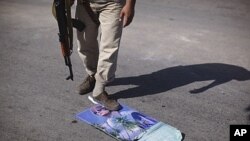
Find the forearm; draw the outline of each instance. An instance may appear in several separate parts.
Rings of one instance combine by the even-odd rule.
[[[136,2],[136,0],[126,0],[126,6],[128,6],[133,9],[134,9]]]

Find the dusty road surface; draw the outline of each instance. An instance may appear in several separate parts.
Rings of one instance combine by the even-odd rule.
[[[250,124],[250,14],[250,0],[137,0],[135,19],[131,25],[124,29],[118,61],[117,78],[107,89],[109,93],[118,98],[120,102],[124,103],[175,127],[182,131],[186,136],[184,141],[229,141],[229,124]],[[73,69],[75,76],[75,81],[66,81],[65,78],[68,74],[68,70],[65,66],[62,58],[57,35],[57,24],[51,14],[51,0],[41,0],[37,1],[31,0],[0,0],[0,43],[1,48],[0,57],[0,141],[110,141],[114,139],[84,123],[77,121],[74,115],[92,105],[85,96],[78,95],[75,90],[87,74],[77,53],[76,41],[74,43],[74,52],[72,56]]]

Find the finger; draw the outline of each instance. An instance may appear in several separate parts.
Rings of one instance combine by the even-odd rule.
[[[123,22],[123,27],[126,27],[128,22],[128,18],[125,16],[124,15]]]
[[[120,13],[120,19],[123,19],[124,15],[124,12],[122,10]]]
[[[119,18],[119,22],[123,21],[123,16]]]
[[[121,10],[119,21],[120,22],[123,22],[124,14],[123,10],[122,12]],[[124,23],[122,23],[122,24],[123,24]]]

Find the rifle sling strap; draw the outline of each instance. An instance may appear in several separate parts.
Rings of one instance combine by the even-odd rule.
[[[83,5],[85,9],[89,16],[95,24],[99,25],[100,23],[97,16],[92,9],[90,5],[90,2],[87,0],[82,0],[81,2]]]

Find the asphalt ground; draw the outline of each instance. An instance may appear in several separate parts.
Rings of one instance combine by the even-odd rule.
[[[116,79],[106,90],[122,102],[140,111],[177,128],[185,134],[185,141],[229,141],[229,125],[236,124],[250,124],[250,14],[250,2],[246,0],[149,0],[137,0],[136,15],[132,24],[124,29],[118,61]],[[68,70],[64,63],[59,46],[57,24],[51,13],[51,0],[45,0],[35,1],[31,0],[0,0],[0,43],[1,48],[0,57],[0,141],[110,141],[114,139],[86,124],[76,120],[75,115],[92,105],[87,99],[87,95],[81,96],[76,93],[76,88],[82,81],[86,75],[81,61],[77,53],[77,46],[74,40],[74,52],[72,56],[73,69],[75,77],[75,81],[68,81],[64,79],[68,74]]]

